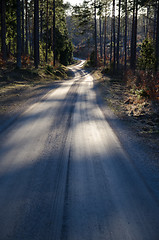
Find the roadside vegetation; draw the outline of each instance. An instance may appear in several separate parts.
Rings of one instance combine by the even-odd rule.
[[[78,56],[82,56],[88,58],[85,67],[94,70],[100,71],[104,79],[110,78],[112,82],[123,86],[122,91],[117,90],[112,96],[113,99],[115,93],[122,98],[124,105],[131,109],[130,112],[126,110],[127,114],[132,116],[141,115],[147,116],[149,109],[142,110],[141,103],[143,102],[154,107],[150,108],[155,112],[154,116],[159,115],[159,110],[158,106],[159,102],[159,75],[158,71],[159,65],[159,0],[115,0],[111,1],[107,0],[95,0],[93,1],[89,0],[80,5],[76,5],[73,9],[71,18],[68,19],[70,25],[72,22],[72,28],[71,35],[73,40],[76,44],[75,53]],[[132,110],[139,107],[141,111],[137,110]],[[112,88],[115,85],[111,84]],[[132,105],[134,102],[134,108]]]
[[[66,66],[59,64],[55,66],[53,66],[49,64],[42,65],[37,68],[39,69],[36,69],[33,65],[33,64],[28,65],[27,67],[22,65],[22,67],[21,68],[17,68],[15,63],[13,62],[15,61],[11,61],[5,64],[0,65],[0,95],[1,109],[2,107],[2,101],[3,103],[5,98],[7,95],[7,98],[12,96],[13,98],[14,99],[14,94],[17,95],[15,96],[20,95],[25,97],[24,92],[24,90],[29,89],[31,91],[36,87],[51,85],[56,80],[65,80],[71,77],[72,73]],[[14,100],[13,101],[13,107],[14,105]],[[7,107],[6,110],[7,112]]]
[[[11,106],[14,108],[17,103],[23,102],[24,98],[32,96],[28,92],[34,91],[39,92],[37,89],[42,89],[42,86],[49,86],[54,80],[69,79],[72,73],[65,67],[68,65],[73,63],[73,45],[68,35],[68,32],[66,24],[66,11],[68,7],[67,4],[64,5],[62,0],[53,0],[55,1],[47,0],[1,0],[0,3],[0,102],[1,104],[0,113],[10,111]]]
[[[66,16],[65,12],[67,8],[67,5],[64,5],[62,0],[61,1],[53,0],[55,1],[46,0],[48,1],[40,0],[2,0],[0,3],[0,15],[1,19],[0,26],[1,33],[0,42],[0,47],[1,51],[0,56],[0,69],[10,67],[10,65],[14,66],[19,69],[41,68],[43,67],[45,71],[50,66],[55,66],[55,70],[53,74],[58,75],[55,73],[57,66],[62,65],[66,65],[73,63],[73,46],[68,34],[66,23]]]
[[[90,70],[97,79],[104,97],[107,103],[120,118],[130,124],[132,129],[151,144],[158,147],[159,141],[159,0],[114,0],[112,1],[106,0],[83,1],[83,4],[75,6],[72,11],[72,16],[68,18],[68,22],[70,33],[75,44],[75,55],[88,59],[84,67]]]

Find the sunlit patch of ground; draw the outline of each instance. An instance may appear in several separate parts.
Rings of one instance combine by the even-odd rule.
[[[135,133],[140,137],[142,141],[151,146],[159,160],[159,147],[158,149],[159,143],[159,102],[154,102],[148,99],[149,98],[144,98],[140,96],[135,92],[131,90],[124,84],[120,78],[111,78],[107,76],[102,75],[98,70],[94,74],[95,78],[97,78],[103,97],[109,106],[120,119],[126,121],[128,125],[132,130]]]
[[[48,92],[51,85],[56,81],[66,80],[73,76],[70,70],[64,66],[58,66],[54,68],[48,65],[44,66],[40,66],[38,70],[31,66],[29,67],[22,67],[21,69],[17,69],[15,63],[9,61],[7,64],[0,67],[0,125],[9,117],[13,114],[16,113],[16,114],[22,111],[27,107],[29,103],[38,101],[42,95]]]

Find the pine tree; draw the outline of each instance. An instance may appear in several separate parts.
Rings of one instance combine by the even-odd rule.
[[[137,37],[137,22],[138,6],[138,0],[133,0],[133,12],[132,27],[131,45],[131,58],[130,63],[131,69],[135,70],[136,64],[136,53]]]
[[[113,64],[113,71],[115,74],[116,62],[116,38],[115,31],[116,33],[115,28],[115,0],[113,0],[112,11],[112,27],[113,41],[113,59],[114,57]]]
[[[95,54],[95,63],[94,61],[95,65],[96,67],[97,65],[97,27],[96,12],[96,8],[97,8],[96,4],[96,0],[94,0],[94,40]]]
[[[1,14],[1,48],[2,56],[3,60],[6,60],[7,59],[7,55],[6,40],[6,9],[5,0],[1,0],[0,6]]]
[[[21,51],[22,53],[21,44],[21,5],[20,0],[17,0],[17,67],[20,68],[21,68]]]
[[[48,16],[48,9],[49,11],[48,6],[48,0],[47,0],[46,13],[46,46],[45,51],[46,49],[45,56],[45,60],[47,64],[48,58],[48,25],[49,23],[48,19],[49,21]]]
[[[28,0],[25,0],[25,54],[28,54]]]
[[[117,73],[119,70],[119,55],[120,41],[120,23],[121,19],[120,21],[121,11],[121,0],[119,0],[119,4],[118,9],[119,7],[118,14],[118,26],[117,41]]]
[[[127,19],[128,21],[127,16],[127,0],[125,0],[125,29],[124,42],[124,46],[125,58],[124,65],[126,71],[127,65]]]
[[[55,50],[56,42],[56,38],[55,25],[56,17],[55,12],[56,14],[55,7],[55,0],[53,0],[53,65],[55,66],[56,55]]]
[[[34,0],[34,62],[35,68],[38,68],[39,62],[39,0]]]
[[[22,54],[24,54],[24,0],[22,0],[21,6],[22,18],[22,45],[21,43]]]
[[[156,64],[155,68],[156,72],[158,71],[159,61],[159,0],[157,3],[157,18],[156,33],[156,48],[155,52],[156,60]]]

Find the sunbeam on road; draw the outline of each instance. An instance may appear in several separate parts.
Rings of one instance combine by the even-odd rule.
[[[0,135],[0,240],[159,240],[159,206],[152,196],[130,159],[128,154],[121,144],[114,131],[110,126],[96,100],[96,93],[92,75],[81,68],[85,61],[81,61],[78,65],[70,67],[74,74],[74,78],[61,83],[57,88],[50,91],[37,103],[31,106],[7,129]]]

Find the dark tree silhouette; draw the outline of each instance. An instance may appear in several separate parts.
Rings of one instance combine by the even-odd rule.
[[[21,44],[21,4],[20,0],[17,0],[17,67],[20,68],[21,68],[21,51],[22,53]]]
[[[39,0],[34,0],[34,62],[35,68],[38,68],[39,62]]]
[[[7,55],[6,40],[6,11],[5,0],[1,0],[0,4],[1,18],[1,48],[2,56],[3,60],[6,60],[7,59]]]

